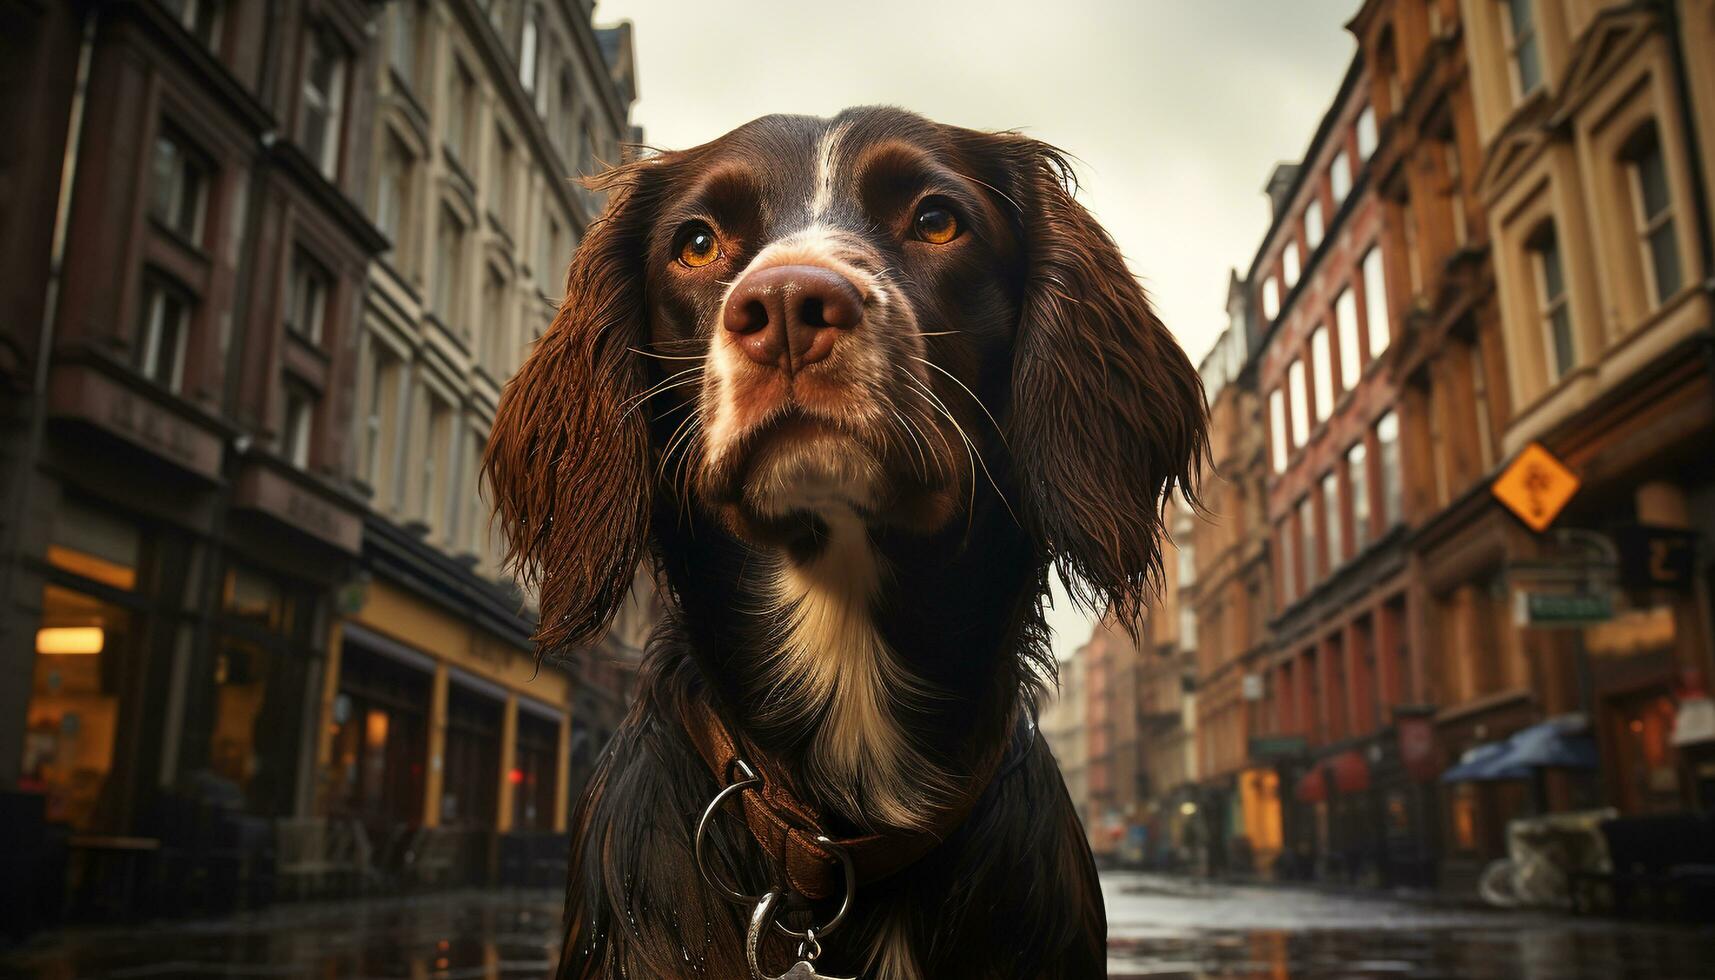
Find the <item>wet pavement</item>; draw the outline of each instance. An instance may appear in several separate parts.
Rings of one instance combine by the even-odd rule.
[[[1350,978],[1398,980],[1630,980],[1704,980],[1715,976],[1715,927],[1697,928],[1479,909],[1452,909],[1378,895],[1347,895],[1300,888],[1223,885],[1134,873],[1108,873],[1103,879],[1109,922],[1109,968],[1111,980],[1186,980],[1218,977],[1251,980],[1332,980]]]
[[[1110,922],[1110,974],[1113,980],[1231,978],[1286,980],[1486,978],[1536,980],[1715,978],[1715,929],[1444,908],[1384,897],[1338,895],[1307,889],[1218,885],[1133,873],[1104,875]],[[467,892],[399,899],[287,905],[221,920],[117,929],[81,929],[40,936],[22,948],[0,952],[0,978],[47,980],[195,977],[262,978],[419,978],[429,980],[545,977],[558,951],[559,896],[545,892]]]

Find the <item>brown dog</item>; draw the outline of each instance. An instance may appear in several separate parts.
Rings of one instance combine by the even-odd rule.
[[[1091,855],[1052,758],[1028,723],[1053,666],[1040,604],[1056,565],[1084,603],[1135,623],[1158,575],[1161,502],[1175,487],[1187,492],[1204,446],[1205,407],[1199,379],[1104,232],[1070,193],[1070,170],[1057,150],[1029,138],[946,127],[899,110],[866,107],[830,119],[768,116],[698,148],[650,156],[601,177],[610,205],[575,254],[558,318],[504,392],[485,464],[514,562],[539,595],[542,649],[560,651],[599,637],[647,555],[667,596],[668,617],[652,639],[638,701],[576,810],[562,978],[742,977],[781,974],[799,953],[825,975],[900,979],[1104,976],[1105,916]]]

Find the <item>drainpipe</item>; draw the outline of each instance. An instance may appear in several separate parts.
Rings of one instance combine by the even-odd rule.
[[[88,87],[99,8],[91,5],[83,7],[81,38],[62,161],[42,316],[38,331],[25,450],[16,472],[19,483],[13,495],[12,512],[6,521],[4,549],[0,553],[0,602],[6,606],[0,614],[0,649],[19,649],[19,643],[6,636],[8,625],[19,619],[14,600],[17,567],[22,563],[23,534],[21,529],[28,519],[45,433],[51,351],[54,340],[72,202],[84,129]],[[16,758],[0,763],[0,771],[13,774],[3,781],[9,784],[16,778]]]

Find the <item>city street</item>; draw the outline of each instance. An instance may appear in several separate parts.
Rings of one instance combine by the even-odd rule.
[[[1715,931],[1484,911],[1446,910],[1376,896],[1338,896],[1311,890],[1219,885],[1118,871],[1105,876],[1110,925],[1110,976],[1117,980],[1199,978],[1496,978],[1545,980],[1701,978],[1715,957]],[[290,905],[227,920],[121,930],[84,930],[41,938],[22,950],[0,955],[0,977],[51,980],[196,976],[246,978],[537,978],[547,975],[558,949],[559,901],[549,892],[464,892],[399,900]]]

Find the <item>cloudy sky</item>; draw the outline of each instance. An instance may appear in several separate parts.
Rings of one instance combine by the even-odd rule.
[[[641,96],[633,113],[651,145],[673,149],[705,142],[752,118],[777,111],[828,115],[855,104],[896,104],[942,121],[978,128],[1022,130],[1064,148],[1080,162],[1081,199],[1112,232],[1166,322],[1195,361],[1201,358],[1223,327],[1228,269],[1247,267],[1268,221],[1263,184],[1276,161],[1298,159],[1337,88],[1355,46],[1342,24],[1356,11],[1358,0],[1133,0],[1049,3],[1042,0],[858,0],[846,4],[781,0],[598,0],[597,22],[633,21]],[[1088,637],[1088,625],[1062,601],[1055,617],[1062,656]]]

